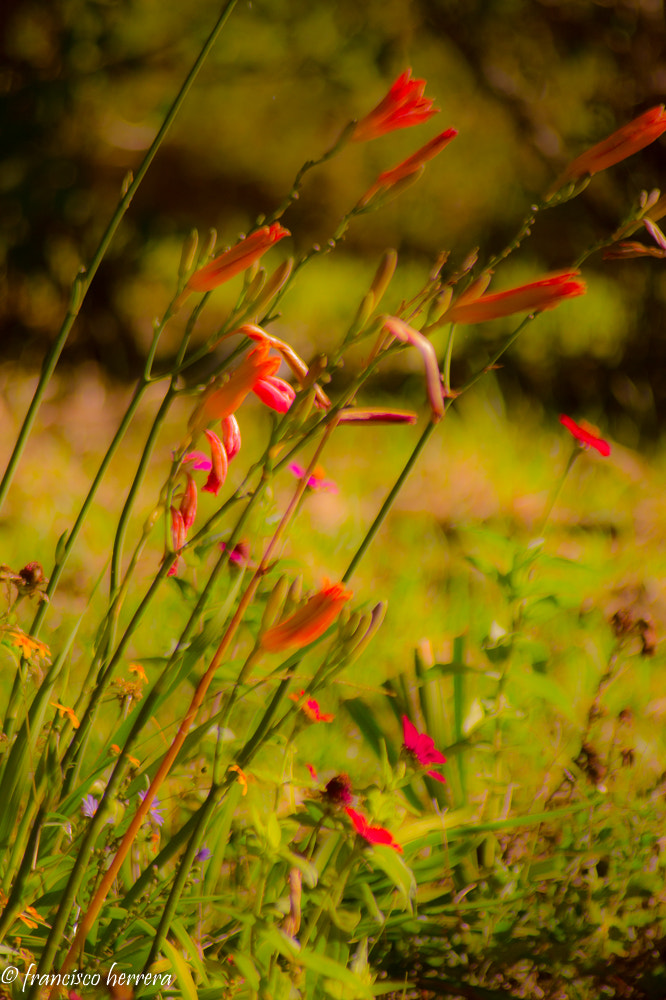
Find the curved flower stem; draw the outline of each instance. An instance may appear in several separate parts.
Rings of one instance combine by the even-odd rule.
[[[216,23],[187,76],[133,179],[122,196],[111,219],[87,268],[83,268],[74,280],[67,311],[56,340],[44,360],[39,381],[20,431],[6,470],[0,485],[0,509],[5,501],[50,380],[90,286],[123,217],[127,211],[135,194],[179,111],[203,64],[238,0],[227,0]]]
[[[377,515],[352,559],[342,579],[342,583],[347,583],[351,578],[359,563],[365,554],[388,514],[399,492],[409,475],[438,423],[430,421],[423,432]],[[446,406],[448,409],[448,400]]]
[[[356,122],[350,122],[344,129],[332,147],[319,158],[307,161],[299,170],[292,184],[290,192],[286,199],[260,224],[270,224],[280,219],[291,205],[299,198],[301,184],[304,177],[311,169],[326,162],[335,156],[346,144]]]
[[[552,490],[544,513],[537,532],[537,538],[542,536],[549,518],[562,490],[565,481],[572,467],[581,450],[580,446],[576,444],[573,448],[564,471]]]

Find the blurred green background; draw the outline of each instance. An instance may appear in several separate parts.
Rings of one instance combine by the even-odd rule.
[[[406,289],[410,273],[425,273],[438,250],[451,250],[451,268],[479,245],[482,261],[507,243],[528,211],[568,160],[662,98],[666,85],[664,13],[658,0],[365,0],[255,0],[239,3],[127,215],[96,278],[63,358],[63,367],[94,359],[113,378],[124,383],[137,375],[153,317],[162,313],[173,284],[183,238],[192,227],[216,227],[225,245],[281,201],[301,163],[329,148],[348,119],[365,115],[405,66],[428,81],[427,92],[442,112],[425,125],[345,149],[341,156],[308,176],[300,201],[284,216],[297,253],[329,238],[338,220],[384,170],[450,125],[460,136],[427,170],[420,182],[382,210],[354,223],[337,252],[305,271],[284,305],[290,317],[300,313],[300,328],[288,332],[304,353],[315,350],[352,315],[384,247],[397,247]],[[34,368],[61,322],[72,277],[90,256],[116,204],[125,173],[137,166],[220,9],[214,0],[186,4],[168,0],[5,0],[0,13],[2,40],[2,161],[0,165],[1,319],[4,357]],[[587,414],[629,446],[657,437],[666,403],[666,345],[663,316],[666,287],[661,260],[604,261],[596,254],[584,267],[592,292],[587,305],[524,338],[507,358],[501,382],[504,395],[524,395],[537,407]],[[596,178],[579,199],[541,216],[526,247],[499,271],[495,285],[502,287],[569,264],[590,244],[614,230],[642,190],[660,186],[664,170],[664,140]],[[458,349],[458,366],[486,350],[482,335],[471,331]]]

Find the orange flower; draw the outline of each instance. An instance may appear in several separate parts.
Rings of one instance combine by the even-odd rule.
[[[248,353],[240,364],[221,385],[213,384],[198,405],[190,421],[190,428],[195,436],[213,420],[223,420],[235,412],[259,381],[275,374],[279,368],[281,361],[279,357],[269,356],[270,343],[261,342],[257,347]]]
[[[343,606],[352,596],[352,592],[345,590],[342,583],[331,584],[326,580],[323,589],[309,599],[305,605],[282,621],[265,632],[261,640],[262,647],[271,652],[278,652],[293,647],[304,647],[322,635],[337,618]]]
[[[238,781],[242,788],[242,796],[246,796],[248,788],[248,780],[246,775],[243,771],[239,766],[234,764],[229,766],[227,770],[236,772]]]
[[[400,181],[418,172],[423,165],[442,151],[457,134],[457,130],[450,128],[431,140],[405,160],[396,166],[380,174],[376,181],[361,199],[359,203],[360,208],[366,205],[377,192],[388,190]]]
[[[210,291],[247,269],[261,257],[275,243],[291,233],[277,222],[257,230],[192,274],[183,291],[181,298],[193,291],[200,292]]]
[[[401,74],[395,81],[382,101],[367,115],[357,123],[351,136],[352,141],[361,142],[370,140],[392,131],[419,124],[426,121],[440,109],[432,108],[433,101],[423,97],[426,84],[425,80],[411,78],[411,67]]]
[[[569,164],[550,189],[548,196],[554,193],[567,183],[588,175],[592,175],[617,163],[646,147],[658,138],[666,129],[666,110],[662,104],[645,112],[588,150]]]
[[[64,705],[56,701],[54,701],[50,704],[57,709],[61,717],[66,716],[72,724],[73,728],[78,729],[80,725],[80,723],[72,708]]]
[[[117,756],[121,754],[121,747],[117,744],[113,744],[109,747],[112,753]],[[128,754],[127,753],[126,757],[129,762],[136,766],[140,766],[140,760]]]
[[[579,271],[566,271],[553,274],[534,282],[498,293],[483,295],[475,299],[455,302],[445,315],[446,321],[468,324],[479,323],[521,312],[538,312],[554,308],[564,300],[586,293],[586,285],[579,277]]]

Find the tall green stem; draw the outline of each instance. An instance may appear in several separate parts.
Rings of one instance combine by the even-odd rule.
[[[121,198],[88,267],[81,270],[74,281],[67,311],[58,335],[44,361],[39,381],[18,437],[0,486],[0,509],[4,503],[33,426],[46,390],[90,286],[123,217],[127,211],[136,192],[176,117],[203,64],[238,0],[227,0],[215,25],[194,63],[152,143],[127,190]]]
[[[349,581],[383,523],[404,483],[408,477],[437,424],[431,421],[426,427],[397,479],[357,551],[353,557],[342,579],[343,584]]]

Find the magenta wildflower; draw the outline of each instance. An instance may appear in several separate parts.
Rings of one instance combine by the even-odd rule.
[[[403,727],[403,746],[406,753],[412,760],[420,766],[427,769],[431,763],[442,764],[446,762],[445,756],[435,748],[434,741],[428,734],[419,732],[406,715],[402,716]],[[442,774],[434,770],[427,770],[427,775],[443,783],[446,779]]]
[[[264,404],[280,413],[285,413],[290,409],[295,397],[295,391],[291,385],[282,379],[274,375],[268,375],[257,380],[252,391]]]
[[[602,456],[607,457],[610,453],[611,449],[608,442],[593,433],[589,427],[581,424],[576,423],[573,419],[566,415],[562,414],[559,418],[560,422],[583,447],[594,447]]]
[[[402,848],[393,838],[392,833],[383,827],[370,825],[365,817],[350,807],[346,807],[345,810],[347,814],[351,819],[357,833],[370,844],[385,844],[393,848],[400,853],[402,853]]]
[[[208,848],[204,846],[197,853],[194,858],[194,863],[201,863],[209,860],[213,853]]]
[[[250,548],[247,541],[242,540],[233,547],[228,556],[229,561],[239,566],[250,566]],[[227,546],[225,542],[220,542],[219,547],[222,552],[226,552]]]
[[[337,484],[332,480],[324,478],[324,471],[322,467],[317,464],[308,479],[307,486],[314,491],[321,490],[337,493],[338,489]],[[298,463],[289,463],[288,468],[296,478],[303,479],[306,474],[306,469]]]

